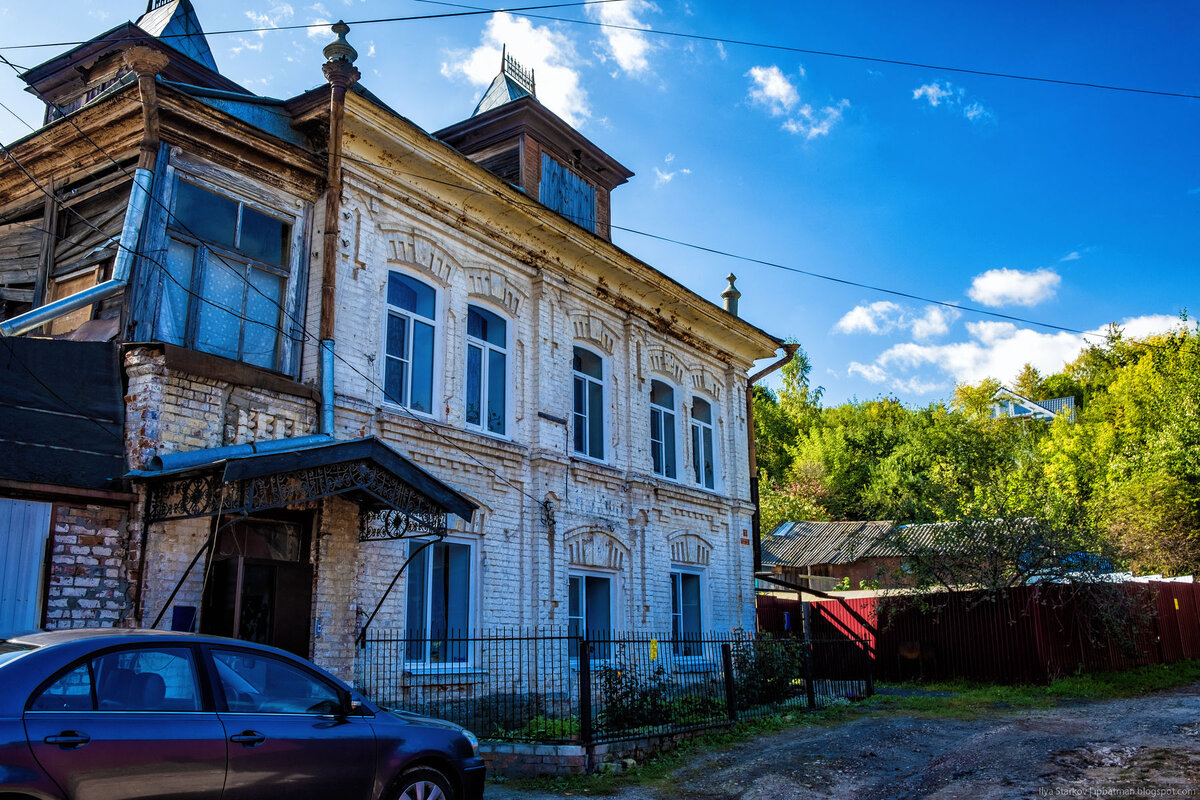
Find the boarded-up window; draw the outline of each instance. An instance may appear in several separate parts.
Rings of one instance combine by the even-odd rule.
[[[98,284],[100,276],[100,269],[96,267],[61,278],[56,279],[52,285],[50,300],[53,301],[68,297]],[[49,334],[54,335],[64,334],[75,330],[92,318],[94,305],[89,305],[70,313],[59,317],[49,323]]]
[[[539,200],[546,206],[590,231],[595,231],[595,189],[580,177],[543,152],[539,193]]]
[[[47,538],[49,534],[51,505],[46,503],[0,498],[0,640],[15,633],[32,631],[40,627],[41,606],[43,590],[42,582]]]

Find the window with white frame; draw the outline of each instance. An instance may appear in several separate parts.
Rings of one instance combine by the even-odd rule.
[[[693,471],[694,480],[697,484],[708,489],[714,489],[716,468],[715,462],[713,416],[711,403],[701,398],[693,398],[691,424]]]
[[[468,543],[438,542],[430,545],[412,540],[409,544],[410,562],[406,570],[407,584],[406,625],[406,661],[445,664],[464,664],[468,662],[469,650],[466,639],[469,633],[470,612],[472,547]]]
[[[571,658],[578,658],[578,637],[585,636],[592,641],[592,656],[596,658],[608,658],[610,653],[612,624],[613,580],[608,576],[584,574],[571,574],[569,578],[568,629],[570,653]]]
[[[603,361],[600,356],[582,347],[575,346],[573,350],[573,448],[575,452],[600,460],[604,459],[604,414]]]
[[[506,434],[507,348],[507,322],[500,316],[479,306],[469,305],[468,310],[467,327],[466,422],[468,426],[501,435]]]
[[[433,414],[433,397],[437,294],[433,287],[417,279],[398,272],[391,272],[388,277],[387,296],[387,314],[385,335],[384,386],[387,399],[391,402],[425,414]]]
[[[650,396],[651,405],[650,418],[650,436],[653,473],[672,479],[677,478],[676,432],[675,393],[672,387],[660,380],[652,380]]]
[[[282,333],[291,255],[290,249],[293,221],[182,179],[176,181],[161,295],[154,333],[160,340],[271,369],[280,369],[283,360]]]
[[[700,634],[702,630],[702,577],[699,573],[684,571],[674,571],[670,574],[672,603],[672,628],[673,652],[679,656],[689,656],[700,655]]]

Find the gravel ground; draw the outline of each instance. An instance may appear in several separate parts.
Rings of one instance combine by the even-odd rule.
[[[1091,702],[1048,710],[997,712],[975,719],[929,719],[901,714],[857,719],[843,724],[797,728],[697,756],[662,785],[622,787],[617,800],[666,800],[674,798],[768,800],[853,797],[857,800],[896,800],[911,798],[970,798],[974,800],[1059,797],[1200,797],[1200,684],[1184,688],[1131,699]],[[518,791],[495,783],[488,787],[484,800],[549,800],[557,795]]]

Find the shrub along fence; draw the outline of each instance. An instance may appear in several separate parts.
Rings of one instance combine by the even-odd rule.
[[[871,694],[870,659],[861,641],[841,635],[825,639],[788,638],[736,633],[676,637],[603,632],[580,636],[540,631],[503,630],[430,639],[407,637],[403,631],[372,630],[361,644],[356,663],[356,684],[367,696],[386,705],[451,720],[476,732],[482,739],[587,745],[708,728],[791,710],[813,709]]]

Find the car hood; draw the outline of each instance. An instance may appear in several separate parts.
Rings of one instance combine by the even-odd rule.
[[[383,708],[384,714],[397,719],[405,724],[449,730],[457,732],[461,732],[466,729],[457,724],[446,720],[426,716],[412,712],[396,709]]]

